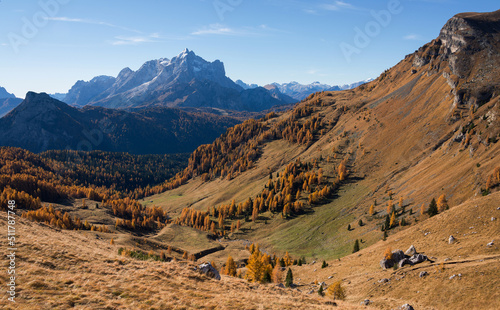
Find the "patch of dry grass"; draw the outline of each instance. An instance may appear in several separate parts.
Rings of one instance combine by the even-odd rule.
[[[193,271],[193,265],[186,262],[170,262],[140,261],[117,255],[118,247],[110,245],[108,240],[96,239],[97,234],[83,234],[77,231],[57,231],[45,225],[18,219],[16,226],[19,235],[18,244],[17,270],[18,274],[17,301],[15,305],[8,303],[6,294],[2,294],[1,301],[2,309],[170,309],[323,309],[334,308],[326,304],[327,299],[309,295],[295,289],[282,289],[272,285],[259,285],[242,280],[223,276],[222,281],[217,281]],[[360,309],[360,307],[340,302],[338,309]],[[0,226],[6,227],[5,213],[1,213]],[[6,280],[6,272],[1,272],[0,278],[3,284]]]

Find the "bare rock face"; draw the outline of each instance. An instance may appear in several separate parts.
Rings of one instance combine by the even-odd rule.
[[[441,30],[438,38],[420,48],[414,55],[412,65],[417,68],[424,67],[428,73],[440,72],[450,86],[455,99],[454,106],[465,105],[481,106],[500,93],[500,83],[494,82],[499,74],[500,52],[500,10],[489,13],[465,13],[457,14],[448,21]]]
[[[200,272],[206,275],[211,278],[213,278],[217,280],[220,280],[221,278],[219,272],[209,263],[204,263],[198,266],[199,273]]]

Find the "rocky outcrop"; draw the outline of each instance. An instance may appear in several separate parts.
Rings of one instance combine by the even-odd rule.
[[[410,265],[412,266],[423,262],[429,260],[427,256],[422,254],[418,254],[415,247],[412,245],[406,252],[413,255],[407,255],[401,250],[396,250],[392,252],[392,259],[387,259],[385,258],[380,261],[380,266],[384,269],[392,268],[394,265],[398,265],[400,268],[406,265]]]
[[[204,263],[200,265],[199,265],[197,270],[201,273],[202,273],[213,279],[220,280],[221,278],[219,272],[209,263]]]

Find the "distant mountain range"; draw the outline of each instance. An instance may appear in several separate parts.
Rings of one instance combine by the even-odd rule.
[[[9,113],[0,119],[0,145],[19,147],[35,152],[40,152],[53,149],[97,150],[143,154],[179,153],[192,151],[201,144],[210,143],[228,128],[237,124],[239,120],[229,117],[203,113],[192,113],[173,108],[163,107],[152,107],[132,112],[121,110],[90,106],[79,109],[68,105],[51,97],[44,93],[40,94],[29,92],[25,100]]]
[[[14,108],[21,102],[22,102],[22,99],[18,98],[16,98],[14,94],[8,93],[5,88],[1,87],[0,88],[0,117],[4,116],[6,114]]]
[[[297,100],[302,100],[311,94],[316,92],[325,91],[337,91],[356,88],[357,87],[368,82],[372,81],[374,79],[367,79],[367,80],[356,82],[356,83],[340,85],[334,85],[322,84],[319,82],[312,82],[314,83],[304,85],[297,82],[284,83],[282,84],[276,83],[272,83],[277,87],[280,92],[293,98]]]
[[[310,84],[301,84],[297,82],[293,81],[294,82],[279,84],[281,83],[272,83],[263,87],[267,89],[271,89],[270,85],[274,85],[276,87],[276,91],[281,93],[296,100],[294,101],[299,101],[304,99],[311,94],[316,92],[325,91],[337,91],[356,88],[357,87],[368,82],[374,80],[372,79],[365,80],[350,84],[338,85],[334,85],[322,84],[319,82],[314,82]],[[245,89],[251,89],[259,87],[257,84],[248,84],[238,79],[235,83]]]
[[[69,91],[62,101],[71,105],[78,106],[90,105],[111,108],[142,108],[154,106],[174,107],[215,108],[227,110],[258,112],[269,109],[273,107],[292,103],[297,101],[285,95],[273,93],[261,87],[245,89],[226,76],[223,63],[218,60],[209,62],[198,56],[192,51],[185,49],[182,53],[171,59],[163,58],[146,62],[136,72],[127,67],[121,71],[116,78],[109,76],[98,76],[87,82],[79,80]]]

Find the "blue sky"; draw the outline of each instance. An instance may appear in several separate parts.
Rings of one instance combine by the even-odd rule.
[[[330,84],[343,84],[376,77],[422,45],[437,37],[443,24],[456,13],[472,11],[481,12],[499,9],[498,1],[419,0],[349,1],[309,0],[184,0],[180,1],[76,0],[0,0],[0,85],[22,98],[27,91],[48,92],[65,92],[78,80],[88,80],[97,75],[117,75],[124,66],[136,70],[146,61],[163,57],[171,58],[187,48],[209,61],[218,59],[224,62],[227,75],[234,80],[241,79],[246,82],[262,85],[273,82],[291,82],[310,83],[314,81]]]

